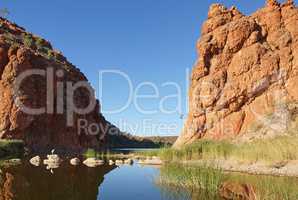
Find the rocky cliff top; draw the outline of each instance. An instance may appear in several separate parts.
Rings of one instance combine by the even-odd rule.
[[[298,77],[298,10],[293,1],[289,0],[281,4],[274,0],[267,0],[266,5],[251,15],[247,17],[234,7],[229,9],[219,4],[212,4],[208,13],[208,18],[202,26],[201,37],[197,43],[198,59],[193,69],[190,90],[189,114],[182,134],[176,143],[176,147],[189,143],[201,138],[218,139],[232,139],[254,135],[248,139],[259,138],[260,134],[272,136],[282,132],[288,128],[289,113],[298,98],[298,93],[295,87]],[[252,129],[257,123],[265,126],[269,129],[262,133],[252,134]]]
[[[25,48],[35,55],[40,56],[50,61],[53,61],[60,64],[64,66],[70,70],[73,70],[79,73],[85,81],[87,79],[81,72],[80,74],[80,70],[66,59],[60,51],[54,49],[50,43],[50,42],[38,36],[26,31],[24,28],[17,25],[4,18],[0,17],[0,40],[2,45],[7,46],[13,47],[13,49],[17,49],[19,47]]]

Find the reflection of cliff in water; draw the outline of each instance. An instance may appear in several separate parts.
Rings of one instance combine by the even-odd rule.
[[[114,167],[108,166],[97,168],[88,168],[84,166],[75,167],[73,166],[62,166],[54,170],[54,174],[51,174],[50,171],[46,170],[44,166],[38,167],[34,167],[28,164],[20,166],[12,167],[6,169],[2,169],[3,172],[0,179],[0,200],[57,200],[61,199],[66,200],[95,200],[99,195],[99,187],[104,179],[104,175],[114,169]]]

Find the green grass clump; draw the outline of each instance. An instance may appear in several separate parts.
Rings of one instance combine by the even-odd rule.
[[[236,174],[226,174],[225,180],[227,180],[231,182],[242,184],[247,184],[253,186],[253,188],[255,188],[256,195],[258,200],[297,200],[298,198],[298,192],[297,188],[298,180],[297,178],[288,177],[284,177],[262,176],[257,176],[240,174],[234,173]]]
[[[106,157],[106,153],[103,152],[99,152],[93,149],[90,148],[86,150],[83,154],[84,157],[89,158],[102,158]]]
[[[231,153],[230,157],[240,160],[247,161],[259,161],[276,162],[288,160],[298,160],[298,153],[297,149],[298,137],[296,136],[281,136],[276,138],[263,140],[258,140],[250,143],[246,143],[238,145]]]
[[[24,151],[24,145],[23,141],[19,140],[0,140],[0,157],[1,159],[6,158],[21,157],[23,155]]]
[[[224,176],[222,171],[213,169],[206,167],[193,167],[176,164],[170,164],[162,167],[160,171],[160,176],[157,181],[158,184],[161,185],[173,186],[191,189],[199,189],[209,194],[216,194],[223,180]]]
[[[223,183],[227,182],[241,185],[245,184],[251,186],[254,190],[257,200],[298,200],[298,192],[297,188],[298,178],[282,177],[262,176],[246,175],[238,173],[223,173],[222,171],[205,167],[196,167],[177,164],[170,164],[162,167],[160,171],[160,175],[157,181],[158,186],[162,188],[171,188],[171,190],[185,188],[192,193],[192,196],[200,196],[200,199],[219,199],[219,190]]]
[[[195,160],[213,160],[224,159],[226,160],[231,159],[241,161],[253,162],[262,161],[271,163],[274,162],[278,162],[288,160],[298,160],[298,151],[296,150],[298,141],[298,136],[281,136],[271,139],[257,140],[249,143],[235,144],[231,142],[225,141],[221,141],[201,140],[190,145],[187,145],[179,149],[169,148],[163,148],[158,150],[142,152],[141,155],[146,156],[157,156],[164,160],[173,162]]]
[[[230,155],[232,150],[237,146],[235,145],[225,141],[216,141],[206,140],[202,140],[197,142],[190,145],[185,146],[180,149],[168,148],[164,148],[157,150],[142,152],[141,154],[144,156],[157,156],[164,160],[169,161],[181,161],[194,160],[211,159],[226,158]]]
[[[97,152],[93,149],[88,149],[82,154],[87,158],[97,157]]]

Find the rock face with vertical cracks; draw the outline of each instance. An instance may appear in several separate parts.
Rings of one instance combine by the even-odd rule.
[[[49,42],[37,36],[27,32],[22,28],[12,23],[5,19],[1,18],[0,21],[0,139],[19,139],[23,140],[27,146],[34,150],[50,149],[51,148],[70,150],[79,150],[89,147],[98,147],[103,144],[104,135],[107,125],[106,121],[100,112],[100,107],[99,103],[95,98],[92,90],[85,76],[63,56],[60,52],[54,50]],[[23,79],[21,78],[25,73],[29,73]],[[77,109],[86,110],[82,112],[77,112]],[[80,129],[79,123],[85,128]],[[91,109],[87,109],[89,104]],[[90,129],[85,129],[89,125]]]
[[[292,0],[287,1],[281,4],[274,0],[267,0],[266,5],[248,17],[244,15],[234,7],[229,9],[219,4],[215,4],[210,7],[207,20],[203,25],[200,38],[197,44],[199,57],[192,71],[189,99],[189,114],[182,133],[175,145],[176,147],[193,142],[201,138],[220,140],[225,139],[245,138],[249,139],[258,138],[268,135],[272,136],[276,133],[281,133],[287,128],[290,115],[295,110],[298,97],[297,85],[298,81],[298,9]],[[261,124],[266,127],[268,131],[262,132],[262,136],[255,134],[256,124]]]

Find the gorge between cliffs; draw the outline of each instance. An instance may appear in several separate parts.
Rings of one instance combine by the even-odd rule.
[[[25,3],[7,3],[8,9],[0,8],[0,200],[14,200],[57,199],[116,200],[120,199],[193,200],[205,199],[224,200],[297,200],[298,168],[298,94],[296,86],[298,79],[298,9],[296,1],[256,0],[250,2],[232,1],[222,4],[213,0],[202,2],[191,0],[187,2],[151,1],[112,2],[99,1],[86,4],[79,1],[72,4],[61,2],[60,8],[56,2],[45,2],[48,8],[43,17],[36,18],[36,14],[41,15],[41,5],[30,0]],[[27,6],[30,13],[25,14],[19,10]],[[13,22],[25,25],[26,29]],[[191,71],[186,67],[193,64]],[[28,30],[38,32],[42,37]],[[64,51],[57,50],[55,45]]]

